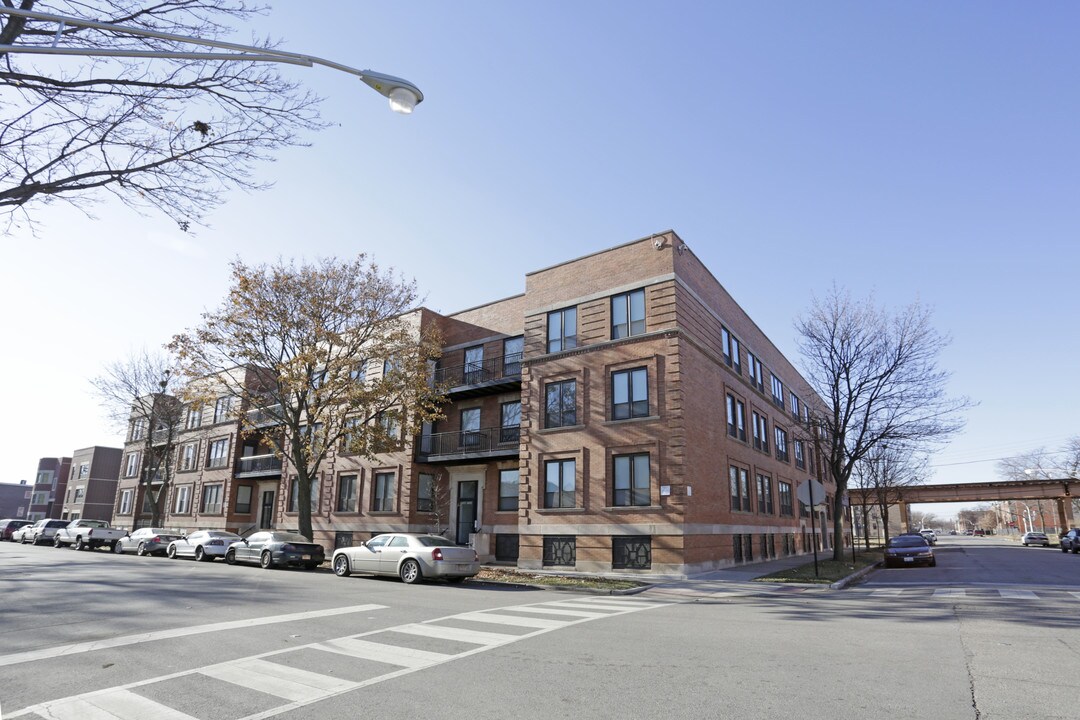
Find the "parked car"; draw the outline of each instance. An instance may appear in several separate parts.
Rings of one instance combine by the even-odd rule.
[[[22,543],[29,541],[29,537],[32,537],[32,533],[34,522],[28,522],[28,524],[19,527],[13,530],[10,538],[11,542]],[[25,536],[29,536],[25,542],[24,539]]]
[[[51,543],[53,537],[58,529],[65,527],[70,522],[69,520],[51,519],[46,518],[37,521],[32,525],[24,529],[21,537],[20,542],[24,544],[29,542],[35,545],[43,543]]]
[[[906,534],[890,538],[886,547],[884,557],[885,566],[890,567],[917,564],[924,564],[931,567],[936,566],[936,559],[932,548],[926,539],[916,534]]]
[[[1060,546],[1062,552],[1067,552],[1071,550],[1074,554],[1080,553],[1080,528],[1074,528],[1060,535]]]
[[[933,529],[924,528],[919,531],[919,534],[923,536],[927,541],[931,545],[935,545],[937,541],[937,535]]]
[[[169,558],[173,558],[190,556],[199,561],[211,561],[218,557],[223,557],[231,544],[241,539],[239,535],[230,532],[218,530],[200,530],[192,533],[182,538],[171,541],[167,547],[167,554]]]
[[[57,529],[53,536],[53,546],[57,549],[69,544],[74,550],[95,549],[106,546],[112,549],[113,545],[126,533],[123,529],[111,527],[107,521],[92,519],[77,519],[70,522],[65,526]]]
[[[170,530],[158,528],[141,528],[122,536],[113,547],[113,551],[117,554],[122,554],[126,552],[135,552],[138,556],[153,555],[165,555],[169,544],[173,541],[183,538],[183,533],[178,530]]]
[[[976,536],[983,536],[987,535],[985,530],[980,528],[981,529],[976,529],[973,531],[973,535]]]
[[[418,583],[427,578],[443,578],[450,582],[459,582],[478,573],[480,566],[477,554],[472,548],[462,547],[441,536],[415,533],[392,533],[377,536],[357,546],[336,549],[332,557],[332,568],[337,576],[346,577],[355,572],[381,575],[398,576],[406,584]]]
[[[265,531],[256,533],[229,546],[225,555],[225,561],[229,564],[240,562],[256,563],[265,569],[283,565],[296,565],[311,569],[319,566],[325,559],[325,551],[321,545],[310,541],[305,537],[296,533],[276,531]]]
[[[1022,545],[1026,547],[1030,545],[1039,545],[1045,547],[1049,547],[1050,543],[1046,534],[1039,532],[1028,532],[1023,535],[1021,539]]]
[[[32,524],[31,521],[22,519],[4,519],[0,521],[0,540],[12,540],[12,534],[19,528]]]

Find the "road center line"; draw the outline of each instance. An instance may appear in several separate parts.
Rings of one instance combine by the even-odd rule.
[[[388,606],[374,604],[360,605],[297,613],[177,628],[46,648],[0,656],[0,667],[25,662],[47,659],[64,655],[69,655],[168,639],[221,631],[246,628],[384,609]]]

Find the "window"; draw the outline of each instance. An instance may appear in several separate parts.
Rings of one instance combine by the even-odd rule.
[[[201,407],[189,406],[185,425],[186,429],[196,429],[201,426],[202,418],[202,411]]]
[[[727,422],[729,435],[744,442],[746,441],[745,415],[745,405],[742,401],[737,399],[729,393],[726,397],[727,405]]]
[[[613,461],[614,476],[613,487],[613,506],[649,506],[651,502],[650,493],[650,457],[648,453],[614,456]]]
[[[559,352],[577,347],[576,318],[576,306],[548,313],[547,348],[548,353]]]
[[[546,384],[546,401],[545,428],[552,428],[576,425],[576,380],[565,380]]]
[[[721,341],[723,357],[726,364],[733,368],[737,374],[741,374],[741,367],[739,342],[730,332],[726,327],[721,326]]]
[[[340,475],[338,479],[336,510],[338,512],[356,512],[358,495],[357,490],[357,475],[353,474],[347,475]]]
[[[231,408],[231,397],[225,396],[217,399],[215,404],[214,417],[213,422],[218,423],[227,419]]]
[[[545,461],[545,508],[572,508],[576,506],[575,480],[576,468],[576,461],[572,459]]]
[[[792,416],[795,420],[799,420],[800,418],[801,401],[795,393],[789,391],[789,396]]]
[[[286,511],[293,513],[298,512],[299,504],[299,482],[298,477],[294,475],[291,479],[289,500]],[[310,508],[313,513],[318,510],[319,492],[319,484],[317,479],[313,478],[310,481]]]
[[[612,569],[651,569],[651,536],[614,536],[612,540]]]
[[[797,468],[802,469],[806,468],[804,449],[804,442],[801,440],[794,440],[794,448],[795,464]]]
[[[79,503],[83,501],[85,494],[85,486],[79,486],[74,489],[74,496],[73,503]]]
[[[129,489],[121,490],[118,514],[123,515],[129,515],[132,513],[133,497],[133,490]]]
[[[181,448],[181,456],[180,471],[188,471],[196,469],[197,461],[198,442],[185,443]]]
[[[89,462],[80,463],[78,470],[78,479],[85,479],[89,477]]]
[[[139,469],[139,461],[140,455],[137,451],[133,453],[129,453],[126,457],[124,475],[126,477],[136,477]]]
[[[521,408],[519,400],[501,404],[500,417],[500,432],[499,443],[517,442],[520,438]]]
[[[505,339],[503,343],[503,377],[510,377],[521,375],[521,364],[523,353],[523,344],[524,340],[522,336]]]
[[[208,514],[220,514],[222,510],[222,496],[223,484],[204,485],[202,492],[201,512]]]
[[[350,380],[354,382],[365,382],[367,375],[367,360],[363,359],[350,369]]]
[[[434,493],[435,495],[435,476],[430,474],[422,473],[419,476],[417,506],[418,512],[433,512],[435,508]]]
[[[748,470],[734,466],[729,466],[729,473],[731,504],[732,511],[744,511],[748,512],[752,511],[749,483]]]
[[[464,384],[475,384],[483,381],[483,346],[479,345],[464,349]]]
[[[576,562],[576,536],[543,536],[543,548],[542,565],[547,566],[574,566]]]
[[[132,424],[130,438],[131,441],[137,441],[142,439],[145,437],[147,424],[145,418],[140,418],[133,421]]]
[[[637,368],[632,370],[620,371],[612,373],[612,419],[618,420],[641,417],[647,417],[649,413],[648,388],[648,378],[646,368]]]
[[[519,556],[519,534],[500,534],[495,534],[495,561],[516,562]]]
[[[732,536],[733,540],[733,560],[737,563],[743,561],[743,555],[742,550],[743,546],[741,534],[735,534]]]
[[[239,514],[249,514],[251,510],[252,487],[247,485],[240,485],[237,489],[237,494],[235,508],[235,512]]]
[[[778,377],[771,373],[770,373],[772,397],[775,404],[782,408],[785,406],[784,399],[784,388],[783,384]]]
[[[751,386],[764,393],[763,374],[763,369],[760,361],[751,353],[747,352],[748,368],[748,373]]]
[[[774,431],[776,446],[775,450],[777,459],[787,463],[789,460],[789,456],[787,446],[787,434],[785,430],[779,427],[774,425]]]
[[[520,474],[518,469],[500,470],[499,485],[498,511],[516,511],[519,506],[519,490]]]
[[[342,453],[354,453],[360,451],[359,443],[362,439],[361,422],[360,418],[354,417],[350,417],[343,420],[342,441]]]
[[[460,443],[462,448],[477,448],[481,445],[480,421],[481,408],[471,408],[460,411],[460,424],[461,432]]]
[[[611,300],[611,315],[612,319],[611,332],[611,339],[613,340],[644,333],[646,328],[645,321],[645,293],[643,289],[633,291],[613,296]]]
[[[389,512],[393,511],[394,472],[376,472],[374,475],[374,483],[372,511],[377,512]]]
[[[758,498],[758,512],[766,514],[773,514],[773,502],[771,478],[766,475],[756,474],[756,482]]]
[[[753,434],[753,444],[755,448],[768,454],[769,450],[767,427],[767,422],[766,417],[753,410],[752,414]]]
[[[780,480],[777,485],[779,489],[780,499],[780,514],[789,517],[795,517],[795,506],[792,502],[792,484]]]
[[[228,455],[229,438],[221,438],[210,442],[208,453],[207,468],[219,468],[226,467],[228,463]]]
[[[190,496],[191,486],[177,486],[175,493],[175,514],[188,514],[190,511]]]
[[[392,446],[396,446],[401,440],[401,430],[398,421],[398,411],[394,410],[390,410],[377,413],[376,421],[386,436],[387,440]],[[316,426],[317,430],[321,430],[321,423]]]

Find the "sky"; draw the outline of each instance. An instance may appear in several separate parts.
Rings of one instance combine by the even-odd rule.
[[[0,300],[9,409],[0,420],[0,482],[32,481],[39,457],[69,455],[79,447],[122,444],[121,430],[109,424],[88,383],[106,364],[193,326],[227,292],[228,262],[366,254],[416,280],[429,308],[449,313],[524,291],[524,273],[668,229],[674,229],[781,350],[799,366],[794,321],[832,283],[893,309],[918,301],[933,308],[935,327],[953,339],[940,362],[952,375],[948,392],[975,400],[964,430],[934,457],[931,483],[996,480],[994,459],[1045,447],[1055,449],[1080,432],[1080,386],[1077,382],[1080,240],[1080,45],[1075,41],[1080,5],[1066,2],[829,3],[619,2],[464,3],[327,0],[317,3],[273,2],[269,13],[236,32],[237,42],[267,36],[283,40],[285,49],[408,78],[423,90],[426,99],[408,118],[389,112],[386,100],[343,72],[282,66],[281,72],[324,97],[322,116],[335,124],[256,170],[274,188],[258,193],[232,192],[204,227],[185,234],[166,218],[102,201],[89,217],[61,205],[37,208],[37,234],[19,228],[0,238]]]

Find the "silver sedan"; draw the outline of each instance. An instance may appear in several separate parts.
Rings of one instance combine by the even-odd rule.
[[[167,553],[169,558],[186,557],[193,557],[199,561],[211,561],[218,557],[223,557],[231,544],[241,540],[240,536],[231,532],[216,530],[200,530],[192,533],[183,538],[172,541],[168,546]]]
[[[477,554],[472,548],[459,546],[443,537],[435,535],[411,533],[392,533],[377,536],[357,546],[337,549],[333,554],[332,566],[336,575],[347,578],[352,572],[394,576],[409,584],[420,582],[426,578],[443,578],[450,582],[459,582],[478,573],[480,566]]]
[[[122,554],[126,552],[134,552],[140,556],[157,554],[164,555],[170,542],[183,537],[183,532],[176,530],[172,530],[157,528],[140,528],[124,536],[114,545],[113,550],[116,554]]]

